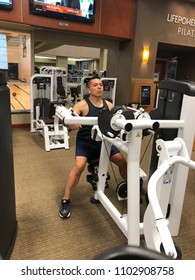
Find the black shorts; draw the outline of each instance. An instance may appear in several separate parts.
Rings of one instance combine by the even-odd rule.
[[[77,138],[76,143],[76,148],[75,155],[78,156],[83,156],[87,158],[89,160],[87,161],[99,159],[100,155],[101,147],[101,143],[103,142],[91,141],[85,141]],[[119,153],[119,151],[116,147],[112,145],[111,150],[110,157],[118,153]]]

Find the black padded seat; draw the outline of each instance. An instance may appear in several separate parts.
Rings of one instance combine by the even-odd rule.
[[[64,105],[64,102],[56,101],[52,101],[51,103],[50,101],[49,111],[49,115],[48,117],[44,117],[43,120],[46,125],[49,125],[54,124],[55,108],[56,106],[60,105]],[[59,120],[59,123],[63,123],[63,121],[61,120]]]

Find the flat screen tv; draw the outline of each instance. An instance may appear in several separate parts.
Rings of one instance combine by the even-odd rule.
[[[51,17],[63,20],[69,20],[82,22],[87,23],[93,23],[95,20],[95,1],[97,0],[61,0],[57,1],[49,0],[30,0],[30,12],[37,15],[42,16]]]
[[[13,9],[13,0],[0,0],[0,11],[1,9],[5,10],[9,10]]]

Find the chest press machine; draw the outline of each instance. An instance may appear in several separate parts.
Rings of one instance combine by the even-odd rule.
[[[178,235],[184,198],[189,168],[195,169],[195,163],[190,158],[195,131],[195,127],[193,121],[195,118],[195,83],[190,83],[173,80],[166,80],[159,83],[157,102],[156,108],[161,112],[159,119],[154,120],[142,111],[131,112],[131,110],[123,112],[104,111],[97,117],[83,117],[74,116],[73,112],[62,106],[56,106],[56,116],[61,119],[66,124],[78,124],[97,125],[98,133],[102,139],[102,145],[99,164],[97,189],[93,198],[101,203],[126,237],[128,246],[140,246],[140,235],[144,235],[146,246],[147,248],[161,253],[162,252],[173,259],[178,258],[178,250],[173,241],[172,236]],[[110,149],[112,144],[127,154],[127,214],[122,215],[104,193],[106,176],[108,169]],[[147,189],[149,201],[142,223],[140,223],[140,157],[142,137],[145,130],[154,132],[159,136],[159,140],[155,139],[156,152],[153,151],[151,157],[151,168],[153,171],[150,175]],[[176,107],[177,117],[173,114],[170,119],[166,119],[168,114],[165,112],[171,107]],[[168,139],[168,135],[174,130],[176,135],[175,139]],[[158,162],[155,170],[153,161]],[[179,96],[179,102],[173,103]],[[160,139],[160,135],[164,137],[164,139]],[[169,209],[169,213],[167,215],[167,209]]]

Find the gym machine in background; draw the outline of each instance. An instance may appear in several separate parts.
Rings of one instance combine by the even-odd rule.
[[[108,78],[105,77],[101,78],[103,85],[104,88],[103,97],[104,98],[110,101],[114,106],[115,102],[116,88],[117,78]],[[90,78],[92,78],[92,76],[86,76],[81,79],[80,99],[81,98],[82,99],[89,95],[88,91],[87,90],[87,84]]]
[[[12,132],[11,122],[10,99],[10,94],[4,74],[0,71],[0,136],[0,157],[1,161],[0,168],[0,259],[9,259],[11,255],[14,246],[17,233],[16,206],[15,203],[15,191],[14,174],[13,155]]]
[[[52,75],[53,79],[53,100],[63,101],[66,100],[68,94],[67,93],[67,76],[66,69],[63,67],[42,66],[40,69],[40,74],[48,74]]]
[[[82,124],[95,125],[97,138],[102,140],[102,145],[99,163],[97,189],[91,201],[101,203],[127,238],[127,247],[140,247],[140,235],[144,235],[146,248],[164,254],[170,258],[181,258],[181,251],[174,243],[172,237],[178,235],[185,192],[189,168],[195,169],[195,163],[190,159],[195,131],[193,120],[195,119],[195,83],[172,80],[166,80],[159,83],[156,113],[153,111],[146,116],[141,108],[137,110],[129,108],[125,108],[120,110],[103,110],[98,118],[88,117],[82,118],[74,116],[73,112],[61,106],[56,106],[56,116],[64,121],[65,124]],[[122,215],[105,194],[106,176],[108,169],[110,149],[112,144],[127,154],[128,173],[127,184],[127,213]],[[150,173],[147,191],[149,202],[146,210],[144,214],[143,222],[140,222],[140,158],[142,138],[145,133],[151,133],[159,137],[153,139],[157,148],[152,150],[151,161],[151,168],[157,163],[156,167]],[[109,250],[113,253],[112,248],[108,250],[107,259],[109,259]],[[171,136],[171,140],[166,138],[166,133]],[[166,116],[171,109],[172,116]],[[171,131],[175,132],[174,136]],[[122,258],[120,250],[120,257]]]
[[[48,67],[41,67],[40,74],[36,74],[32,76],[30,82],[31,102],[31,132],[39,132],[43,136],[45,143],[45,150],[49,151],[52,149],[56,149],[60,148],[69,149],[69,138],[67,128],[60,123],[58,119],[55,118],[55,108],[56,104],[61,104],[65,105],[68,101],[67,100],[67,85],[66,81],[67,81],[65,70],[64,68]]]

